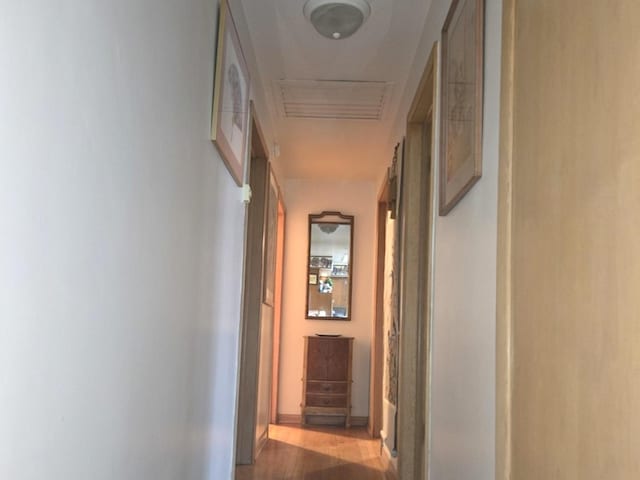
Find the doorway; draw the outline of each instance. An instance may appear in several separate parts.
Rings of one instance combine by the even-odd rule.
[[[380,434],[383,424],[382,402],[383,398],[384,350],[384,343],[385,261],[388,247],[386,243],[389,194],[389,174],[387,173],[378,197],[376,225],[376,268],[375,273],[376,277],[375,290],[375,313],[373,325],[371,353],[370,357],[371,371],[370,379],[368,432],[371,437],[377,438]]]
[[[401,479],[424,478],[427,467],[428,436],[429,428],[428,420],[430,376],[433,255],[433,242],[435,218],[434,199],[435,184],[434,139],[438,47],[434,44],[407,118],[407,124],[401,190],[402,213],[399,219],[401,232],[400,271],[400,335],[399,390],[397,416],[398,472]]]
[[[243,316],[241,334],[241,348],[236,439],[236,465],[252,464],[268,440],[269,425],[273,414],[272,404],[277,402],[277,391],[271,387],[278,384],[274,373],[277,369],[281,286],[282,257],[284,210],[278,185],[268,159],[268,153],[258,120],[252,107],[251,152],[249,171],[249,182],[252,194],[248,209],[243,298]]]

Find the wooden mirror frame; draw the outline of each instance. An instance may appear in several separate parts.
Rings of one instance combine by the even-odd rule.
[[[353,248],[354,226],[354,216],[350,215],[345,215],[337,211],[324,211],[319,214],[309,214],[308,219],[308,243],[307,256],[306,260],[307,264],[305,284],[306,295],[305,308],[305,319],[312,320],[330,320],[351,321],[353,273]],[[348,282],[347,316],[336,316],[332,315],[322,316],[309,316],[309,281],[311,273],[311,242],[312,226],[319,223],[327,224],[350,225],[350,231],[349,245]]]

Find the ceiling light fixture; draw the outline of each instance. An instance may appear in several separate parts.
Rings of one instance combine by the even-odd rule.
[[[369,16],[371,9],[366,0],[308,0],[304,7],[304,15],[313,25],[320,34],[328,38],[337,40],[349,37],[355,33]]]
[[[330,234],[334,233],[338,228],[339,226],[338,224],[326,223],[322,223],[318,224],[319,228],[323,233]]]

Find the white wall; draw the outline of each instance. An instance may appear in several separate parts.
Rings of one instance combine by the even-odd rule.
[[[304,347],[303,336],[318,333],[336,333],[354,337],[353,370],[352,416],[368,416],[370,346],[374,311],[373,307],[375,244],[375,216],[377,205],[377,192],[374,182],[286,180],[284,184],[284,194],[287,204],[282,323],[278,414],[300,415],[302,366]],[[325,210],[340,211],[344,214],[354,215],[354,250],[353,254],[352,317],[350,321],[305,320],[305,304],[307,283],[308,215],[312,213],[320,213]]]
[[[217,2],[202,0],[109,0],[61,1],[28,0],[4,3],[0,20],[0,353],[0,478],[16,480],[230,479],[232,470],[236,375],[245,210],[238,191],[209,138]]]
[[[501,31],[501,0],[486,0],[485,43],[484,131],[483,136],[483,174],[481,179],[447,217],[437,217],[435,228],[435,289],[432,340],[432,376],[430,480],[489,480],[495,477],[495,337],[497,190]],[[405,108],[397,123],[399,137],[404,129],[407,111],[433,43],[438,40],[451,0],[433,0],[430,9],[412,75],[404,99]]]

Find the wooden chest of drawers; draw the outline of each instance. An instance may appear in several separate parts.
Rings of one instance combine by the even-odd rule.
[[[301,409],[302,424],[306,424],[309,416],[344,416],[346,428],[350,427],[351,412],[352,359],[353,337],[333,337],[305,336],[305,343],[303,373],[303,387]]]

